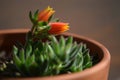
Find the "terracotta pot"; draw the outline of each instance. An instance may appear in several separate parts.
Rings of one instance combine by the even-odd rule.
[[[36,77],[20,78],[5,78],[1,80],[108,80],[109,67],[110,63],[110,54],[108,50],[101,44],[91,39],[81,36],[69,33],[65,33],[60,35],[69,36],[73,36],[74,38],[74,40],[78,41],[76,42],[81,42],[81,41],[87,44],[87,45],[90,49],[92,53],[97,53],[99,56],[99,61],[100,59],[99,63],[98,63],[92,67],[81,72],[78,72],[70,74],[64,74],[55,76],[41,77]],[[16,40],[18,40],[22,42],[26,41],[25,40],[25,33],[29,30],[27,29],[16,29],[18,30],[12,29],[14,30],[0,30],[0,51],[5,50],[7,52],[9,52],[12,48],[12,46]]]

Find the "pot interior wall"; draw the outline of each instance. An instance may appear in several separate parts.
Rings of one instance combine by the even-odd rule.
[[[24,43],[25,39],[25,33],[3,33],[5,34],[0,34],[0,51],[5,51],[7,54],[8,56],[10,52],[11,53],[13,46],[14,44],[15,46],[16,42],[19,42]]]

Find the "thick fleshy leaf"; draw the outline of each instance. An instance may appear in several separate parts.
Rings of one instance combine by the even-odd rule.
[[[25,53],[23,48],[22,48],[19,53],[21,62],[24,63],[25,61]]]
[[[49,54],[48,54],[51,60],[52,59],[55,57],[55,54],[51,46],[49,45],[47,45]]]
[[[60,51],[60,47],[56,38],[52,36],[51,41],[51,46],[53,47],[55,54],[57,54],[59,57]]]
[[[89,54],[89,50],[88,52],[87,50],[86,55],[82,56],[84,57],[83,68],[85,68],[83,69],[88,68],[92,66],[92,62]]]
[[[32,46],[29,44],[27,44],[26,48],[25,51],[26,49],[25,55],[26,53],[26,58],[27,58],[31,55],[32,51]]]
[[[60,38],[59,44],[61,53],[62,54],[66,54],[64,53],[65,47],[65,45],[66,41],[62,35]]]
[[[21,67],[21,63],[22,63],[18,56],[14,54],[13,56],[13,60],[16,66],[19,68]]]
[[[34,19],[32,15],[32,12],[30,10],[29,15],[29,17],[32,23],[34,24],[35,20],[34,22]]]
[[[72,37],[68,37],[67,41],[66,39],[66,44],[65,48],[66,54],[69,54],[71,50],[72,46],[73,37],[72,39]]]
[[[39,10],[36,10],[35,14],[34,12],[34,20],[38,21],[36,20],[38,20],[38,16]]]
[[[13,46],[13,52],[16,56],[18,52],[18,48],[15,46]]]

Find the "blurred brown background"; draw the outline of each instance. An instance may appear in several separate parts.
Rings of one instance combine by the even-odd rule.
[[[49,5],[55,9],[56,11],[56,15],[54,15],[62,20],[62,21],[71,23],[70,24],[71,28],[70,32],[71,32],[88,37],[98,41],[104,45],[108,48],[111,54],[112,58],[110,71],[109,80],[120,80],[120,48],[120,34],[119,36],[120,30],[120,0],[0,0],[0,29],[4,29],[23,28],[29,28],[31,27],[31,23],[28,16],[29,10],[34,11],[38,9],[42,10],[43,9],[47,7]]]

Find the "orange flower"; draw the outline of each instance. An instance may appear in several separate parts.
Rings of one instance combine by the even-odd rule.
[[[43,21],[47,22],[51,15],[52,16],[53,15],[55,11],[53,10],[54,9],[48,6],[47,8],[38,14],[38,21]]]
[[[48,32],[50,34],[59,34],[68,30],[69,30],[69,28],[68,23],[58,22],[53,22],[55,23],[51,23],[49,24],[51,28],[50,29]]]

